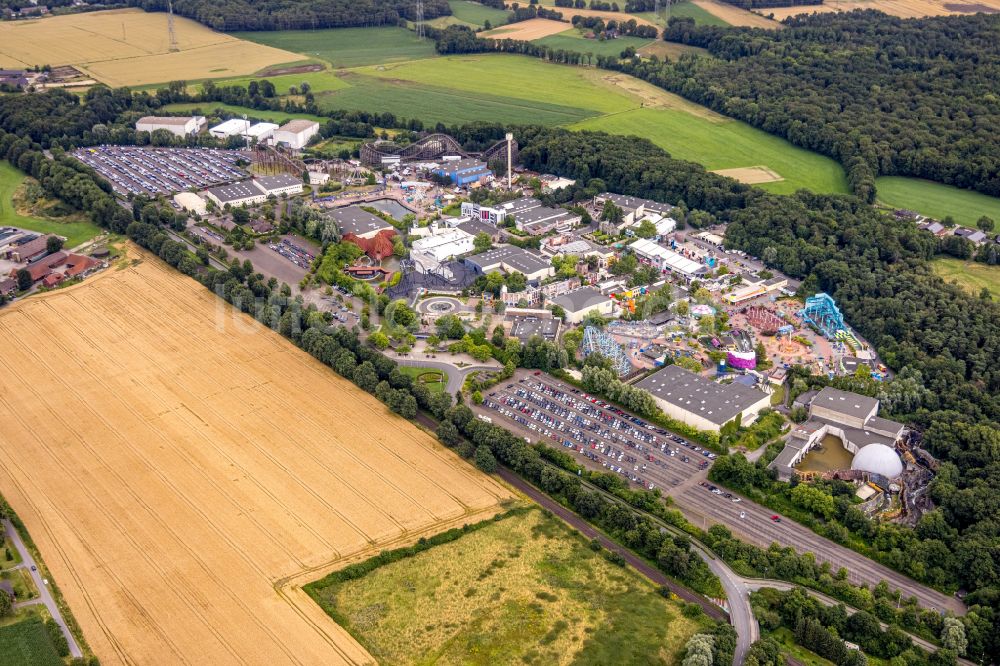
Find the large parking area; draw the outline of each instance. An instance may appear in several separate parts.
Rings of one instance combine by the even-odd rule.
[[[234,182],[246,178],[248,174],[237,165],[239,161],[249,162],[249,156],[238,151],[201,148],[156,148],[113,146],[101,146],[77,149],[72,155],[94,169],[111,182],[115,192],[126,197],[129,193],[157,196],[192,189],[203,189],[217,185]]]
[[[501,384],[484,397],[484,403],[476,409],[483,416],[533,441],[559,444],[588,468],[617,473],[634,485],[649,489],[660,488],[667,491],[707,468],[715,455],[688,441],[655,425],[644,421],[577,389],[540,374],[523,376],[519,373],[507,384]]]

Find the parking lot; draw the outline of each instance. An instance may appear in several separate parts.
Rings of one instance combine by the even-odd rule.
[[[304,247],[288,239],[288,237],[282,237],[278,242],[267,244],[270,249],[297,266],[304,269],[308,270],[314,260],[316,255]]]
[[[619,474],[635,487],[650,489],[660,488],[665,492],[706,469],[715,455],[699,446],[661,428],[629,414],[595,397],[543,375],[522,376],[518,373],[510,382],[496,387],[484,397],[484,403],[476,409],[480,415],[530,440],[560,445],[587,468]]]
[[[193,189],[202,189],[247,178],[247,173],[237,165],[239,161],[249,162],[249,156],[238,151],[201,148],[156,148],[117,146],[100,146],[75,150],[73,156],[94,169],[111,183],[116,193],[126,196],[130,193],[155,196]]]

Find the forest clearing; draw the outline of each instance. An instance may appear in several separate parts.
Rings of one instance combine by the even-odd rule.
[[[81,284],[28,299],[4,309],[0,321],[0,422],[0,490],[26,525],[101,663],[369,664],[372,657],[298,589],[298,585],[386,548],[403,546],[446,529],[491,517],[512,494],[386,407],[282,338],[151,256],[130,247],[131,267],[105,272]]]

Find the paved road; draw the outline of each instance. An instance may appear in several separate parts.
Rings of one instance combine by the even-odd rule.
[[[3,522],[7,537],[16,547],[40,594],[40,602],[44,603],[51,616],[55,619],[68,643],[71,655],[75,658],[82,658],[82,653],[73,635],[69,630],[55,601],[50,593],[48,585],[44,584],[36,563],[10,520],[5,518]]]
[[[471,373],[478,370],[495,370],[500,369],[498,364],[488,365],[479,365],[467,366],[460,368],[452,362],[420,358],[412,356],[402,357],[396,354],[388,354],[401,366],[427,368],[447,372],[448,379],[446,390],[449,394],[453,395],[460,390],[467,376]]]
[[[607,435],[601,434],[582,428],[581,436],[606,442],[613,447],[615,464],[623,467],[625,473],[638,476],[644,483],[652,482],[673,498],[676,506],[695,524],[705,529],[716,523],[725,524],[737,537],[765,548],[773,542],[800,552],[812,552],[819,561],[828,561],[836,569],[847,567],[849,580],[855,584],[866,584],[873,587],[883,580],[907,597],[914,596],[923,608],[962,614],[966,611],[960,600],[915,582],[906,576],[835,543],[788,519],[776,524],[769,519],[774,512],[747,500],[737,503],[723,496],[713,494],[697,484],[705,479],[707,473],[696,468],[704,457],[667,441],[667,448],[677,449],[677,455],[670,456],[659,448],[664,438],[656,434],[653,445],[639,440],[630,431],[616,430]],[[577,450],[565,449],[588,468],[605,471],[605,463],[611,464],[611,458],[586,446],[585,450],[594,457],[587,457]],[[535,377],[525,371],[518,371],[508,383],[514,383],[515,389],[524,387],[523,379],[529,384],[536,384],[539,379],[556,388],[569,392],[572,388],[549,376]],[[520,424],[503,417],[499,423],[516,433],[539,439],[538,431],[528,431]],[[498,400],[510,391],[500,384],[491,400]],[[560,405],[580,414],[582,410],[558,399]],[[497,411],[477,407],[477,411],[496,417]],[[582,415],[593,421],[595,405],[591,412]],[[574,400],[582,400],[582,394],[571,394]],[[688,463],[680,458],[681,453],[690,458]],[[562,421],[568,421],[567,416],[559,416]]]

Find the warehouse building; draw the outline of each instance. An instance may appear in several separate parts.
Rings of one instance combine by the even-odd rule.
[[[252,180],[248,180],[206,190],[206,196],[213,201],[220,207],[230,206],[235,207],[253,205],[262,203],[267,199],[267,194],[259,188],[255,186]]]
[[[318,134],[320,128],[318,122],[300,119],[296,119],[289,122],[274,130],[272,136],[272,142],[274,145],[283,146],[296,150],[300,150],[306,146],[312,137]]]
[[[493,174],[484,161],[468,158],[446,161],[433,172],[440,177],[448,177],[454,185],[463,186],[488,182],[493,179]]]
[[[139,119],[136,123],[136,131],[152,133],[157,130],[165,130],[177,136],[182,137],[195,134],[201,130],[207,122],[203,116],[185,116],[165,117],[147,116]]]
[[[554,269],[546,259],[540,255],[515,246],[502,246],[466,258],[465,263],[478,274],[485,274],[490,272],[502,270],[508,273],[517,272],[524,274],[529,282],[535,282],[554,275]]]
[[[254,184],[268,196],[276,196],[301,194],[305,188],[301,177],[297,177],[289,174],[279,174],[274,176],[259,176],[254,179]]]
[[[411,246],[411,258],[425,266],[433,266],[448,259],[472,252],[474,248],[474,237],[459,229],[447,229],[414,241]]]
[[[237,135],[245,136],[248,132],[251,125],[248,120],[234,118],[225,121],[209,129],[209,134],[216,138],[223,139]]]
[[[589,312],[594,312],[604,317],[611,317],[615,315],[616,302],[592,286],[584,286],[555,297],[549,300],[548,304],[561,306],[565,312],[565,321],[569,324],[576,324],[581,322]]]
[[[278,124],[267,122],[261,122],[253,125],[247,130],[247,136],[251,139],[256,141],[256,143],[262,144],[268,141],[273,135],[274,131],[278,129]]]
[[[769,407],[771,397],[762,391],[736,383],[720,384],[676,365],[670,365],[638,382],[636,386],[650,393],[665,414],[700,430],[719,432],[724,425],[737,419],[743,427],[754,422],[762,409]]]
[[[197,215],[205,215],[207,212],[207,205],[204,199],[196,193],[190,192],[181,192],[173,196],[174,203],[181,209]]]

